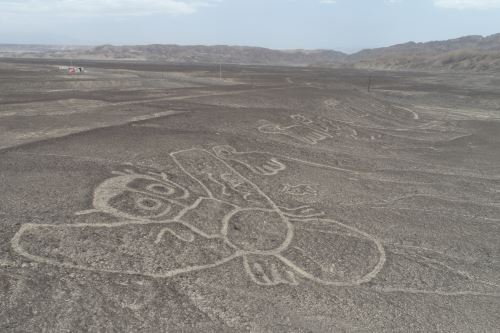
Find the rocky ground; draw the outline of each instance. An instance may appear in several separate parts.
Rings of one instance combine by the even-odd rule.
[[[149,63],[83,62],[86,74],[68,76],[55,60],[17,60],[0,60],[0,332],[438,332],[496,332],[500,326],[500,145],[500,76],[295,68],[224,66],[221,81],[218,66],[161,65]],[[371,90],[367,92],[368,76],[373,75]]]

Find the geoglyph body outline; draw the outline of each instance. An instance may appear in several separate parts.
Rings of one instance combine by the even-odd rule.
[[[165,173],[140,173],[129,170],[122,172],[113,172],[117,177],[108,178],[97,187],[93,201],[94,209],[77,213],[77,215],[106,211],[110,214],[122,219],[122,222],[104,223],[82,223],[57,225],[45,224],[23,224],[13,238],[11,244],[15,252],[33,261],[67,268],[91,271],[125,274],[162,278],[219,267],[234,260],[241,260],[244,270],[254,283],[264,286],[270,286],[282,284],[299,285],[297,277],[324,285],[347,287],[360,286],[368,282],[374,283],[369,288],[379,292],[395,292],[433,294],[447,296],[478,295],[500,297],[500,292],[481,290],[484,286],[496,289],[500,288],[497,284],[479,279],[425,255],[416,254],[417,261],[425,261],[425,266],[437,263],[440,267],[473,283],[481,283],[480,289],[465,287],[457,290],[426,288],[422,289],[409,286],[388,285],[377,278],[379,273],[392,263],[386,263],[386,252],[395,255],[389,247],[398,245],[386,243],[358,229],[325,217],[308,206],[289,208],[279,207],[255,184],[250,181],[227,162],[232,162],[246,167],[246,172],[250,171],[258,175],[263,175],[256,167],[252,168],[251,161],[239,159],[232,160],[231,156],[216,154],[221,150],[214,146],[213,153],[204,149],[190,149],[174,152],[170,154],[176,165],[182,170],[182,174],[201,186],[206,196],[192,197],[196,194],[187,182],[184,187],[173,181]],[[25,233],[42,229],[61,227],[76,230],[83,228],[101,228],[109,230],[130,227],[140,227],[157,226],[156,236],[149,243],[157,245],[163,242],[163,237],[168,234],[187,244],[195,244],[195,236],[213,240],[228,239],[227,231],[233,215],[256,211],[265,214],[272,213],[284,218],[287,229],[286,235],[280,246],[262,251],[244,249],[226,240],[233,252],[215,261],[173,269],[159,273],[138,271],[134,270],[93,267],[54,260],[50,257],[33,254],[23,248],[21,241]],[[305,230],[321,233],[336,234],[339,228],[342,235],[349,235],[374,243],[379,256],[377,262],[363,275],[350,280],[329,280],[310,272],[295,261],[288,258],[285,252],[292,247],[291,242]],[[158,192],[167,193],[171,196],[167,199],[160,195],[159,199],[170,201],[173,208],[161,214],[152,214],[147,218],[134,216],[122,211],[111,210],[106,201],[123,188],[124,180],[134,179],[138,176],[145,181],[160,181],[169,188],[153,187]],[[183,219],[191,212],[195,211],[207,203],[226,205],[230,210],[221,221],[221,232],[207,231]],[[191,174],[189,165],[179,157],[194,153],[196,163],[197,156],[204,156],[222,166],[226,171],[217,176],[209,172],[204,175],[205,180],[201,180],[200,175]],[[249,207],[244,207],[230,200],[220,199],[220,196],[230,196],[231,186],[242,186],[245,191],[257,191],[264,202],[252,199],[252,195],[246,195],[241,197],[251,203]],[[286,171],[285,159],[307,165],[352,173],[357,172],[276,155],[280,164],[275,173]],[[273,154],[261,152],[249,152],[239,153],[231,146],[218,146],[241,157],[247,154],[267,155],[270,161]],[[149,213],[152,202],[142,201],[139,206]],[[220,186],[218,195],[211,194],[211,185]],[[172,225],[180,226],[189,231],[183,233],[172,229]],[[429,249],[408,246],[421,251],[430,251]],[[151,188],[151,184],[146,183],[145,188]],[[208,186],[207,179],[213,183]],[[333,225],[337,230],[330,230]]]
[[[179,206],[174,218],[162,219],[165,214],[155,215],[147,219],[134,217],[118,211],[113,211],[102,201],[114,193],[107,192],[119,188],[117,184],[131,179],[139,175],[132,172],[120,173],[102,183],[108,186],[96,188],[93,204],[95,209],[82,213],[105,212],[126,220],[118,223],[85,223],[57,225],[41,224],[24,224],[12,239],[12,247],[19,254],[34,261],[63,267],[94,271],[140,275],[162,278],[170,277],[180,274],[217,267],[238,258],[242,258],[245,270],[255,283],[263,285],[275,285],[283,283],[294,285],[298,283],[295,275],[321,284],[337,286],[356,286],[370,281],[380,272],[385,262],[385,252],[382,243],[374,237],[362,231],[334,220],[325,218],[319,218],[320,214],[315,214],[305,207],[300,207],[296,210],[279,207],[263,192],[253,183],[244,177],[224,161],[206,150],[194,148],[171,153],[170,156],[183,172],[205,190],[208,196],[197,198],[190,206],[179,202],[190,197],[189,190],[171,181],[163,174],[140,175],[145,179],[156,180],[161,179],[168,184],[176,186],[179,191],[176,199],[169,199]],[[54,259],[33,254],[23,248],[21,240],[25,233],[51,227],[66,228],[103,228],[107,229],[141,225],[164,225],[163,233],[170,232],[178,238],[188,242],[192,241],[189,236],[183,238],[168,228],[173,223],[181,224],[195,234],[208,239],[213,238],[221,238],[235,250],[232,254],[215,262],[176,269],[158,274],[123,270],[96,268],[65,262],[60,262]],[[347,234],[353,234],[357,237],[371,243],[378,252],[378,262],[356,279],[344,281],[338,280],[328,280],[318,277],[304,269],[283,254],[294,238],[296,230],[293,223],[298,221],[303,222],[319,222],[333,225]],[[189,155],[202,156],[215,161],[226,168],[235,182],[243,182],[259,195],[267,207],[261,207],[251,203],[249,207],[240,207],[236,204],[222,200],[219,195],[214,195],[207,185],[207,181],[200,180],[200,175],[193,175],[182,158]],[[263,250],[255,249],[243,249],[241,245],[233,244],[228,233],[228,227],[233,216],[248,212],[264,214],[271,214],[282,221],[286,227],[286,235],[283,241],[278,247]],[[220,234],[209,234],[190,223],[183,221],[182,217],[187,213],[198,207],[205,199],[235,207],[225,217],[222,222],[222,229]],[[285,267],[281,272],[271,263],[271,274],[263,278],[256,273],[255,268],[259,266],[251,267],[249,262],[253,255]],[[157,241],[161,241],[162,235],[158,234]]]

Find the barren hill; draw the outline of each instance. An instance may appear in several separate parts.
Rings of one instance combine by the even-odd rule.
[[[427,70],[431,69],[444,70],[458,70],[462,71],[469,70],[475,71],[500,70],[500,33],[486,37],[478,36],[469,36],[443,41],[435,41],[423,43],[419,43],[411,42],[383,48],[371,49],[363,50],[348,57],[348,61],[351,66],[362,68],[403,69]]]
[[[305,66],[318,64],[325,65],[332,65],[343,61],[347,55],[341,52],[330,50],[274,50],[260,47],[232,46],[223,45],[209,46],[195,45],[189,46],[152,44],[154,45],[117,46],[109,45],[68,50],[49,48],[44,50],[39,45],[28,51],[26,47],[18,49],[25,50],[25,54],[15,53],[6,53],[5,49],[12,50],[12,45],[8,48],[0,46],[0,55],[33,56],[41,57],[104,60],[137,60],[167,62],[198,63],[221,63],[267,65]]]
[[[469,36],[443,41],[435,41],[423,43],[410,42],[382,48],[368,49],[350,55],[332,50],[275,50],[258,47],[220,45],[212,46],[194,45],[190,46],[170,45],[144,45],[122,46],[104,45],[93,47],[72,47],[29,45],[0,45],[0,57],[24,57],[74,59],[147,61],[177,63],[221,63],[263,65],[344,67],[408,70],[482,71],[500,71],[500,34],[485,36]]]

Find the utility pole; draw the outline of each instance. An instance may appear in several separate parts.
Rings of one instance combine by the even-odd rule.
[[[370,92],[371,90],[371,88],[373,80],[373,76],[374,75],[370,74],[369,78],[367,91]]]
[[[222,82],[222,64],[220,64],[219,69],[219,77]]]

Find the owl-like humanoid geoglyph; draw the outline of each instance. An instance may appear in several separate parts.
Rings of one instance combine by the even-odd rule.
[[[500,288],[496,283],[481,280],[456,267],[461,265],[438,251],[412,246],[399,246],[382,242],[373,236],[355,228],[324,217],[323,214],[307,207],[279,207],[263,191],[227,163],[233,163],[258,176],[271,178],[286,171],[286,161],[261,152],[240,153],[230,146],[214,147],[215,155],[203,149],[191,149],[170,154],[181,171],[174,174],[176,182],[162,173],[118,172],[95,189],[92,211],[113,215],[118,222],[51,225],[24,224],[12,240],[12,246],[17,253],[36,262],[76,269],[164,278],[196,271],[200,272],[223,265],[231,261],[239,262],[250,279],[259,285],[298,284],[302,281],[312,281],[320,284],[338,286],[353,286],[365,284],[369,287],[384,292],[430,293],[445,295],[477,295],[500,296]]]
[[[254,184],[237,172],[222,160],[205,150],[191,149],[170,154],[181,170],[206,192],[200,195],[183,186],[172,181],[164,174],[143,174],[132,171],[120,172],[97,187],[94,194],[93,204],[96,211],[113,215],[120,221],[111,223],[48,225],[25,224],[13,240],[14,248],[21,254],[36,261],[87,270],[133,274],[157,277],[168,277],[183,273],[216,267],[232,260],[240,260],[251,279],[258,284],[273,285],[282,283],[296,284],[302,279],[309,279],[320,283],[336,285],[352,285],[366,282],[373,278],[383,265],[385,256],[382,245],[374,237],[353,228],[328,219],[319,218],[321,214],[308,209],[287,209],[279,207]]]

